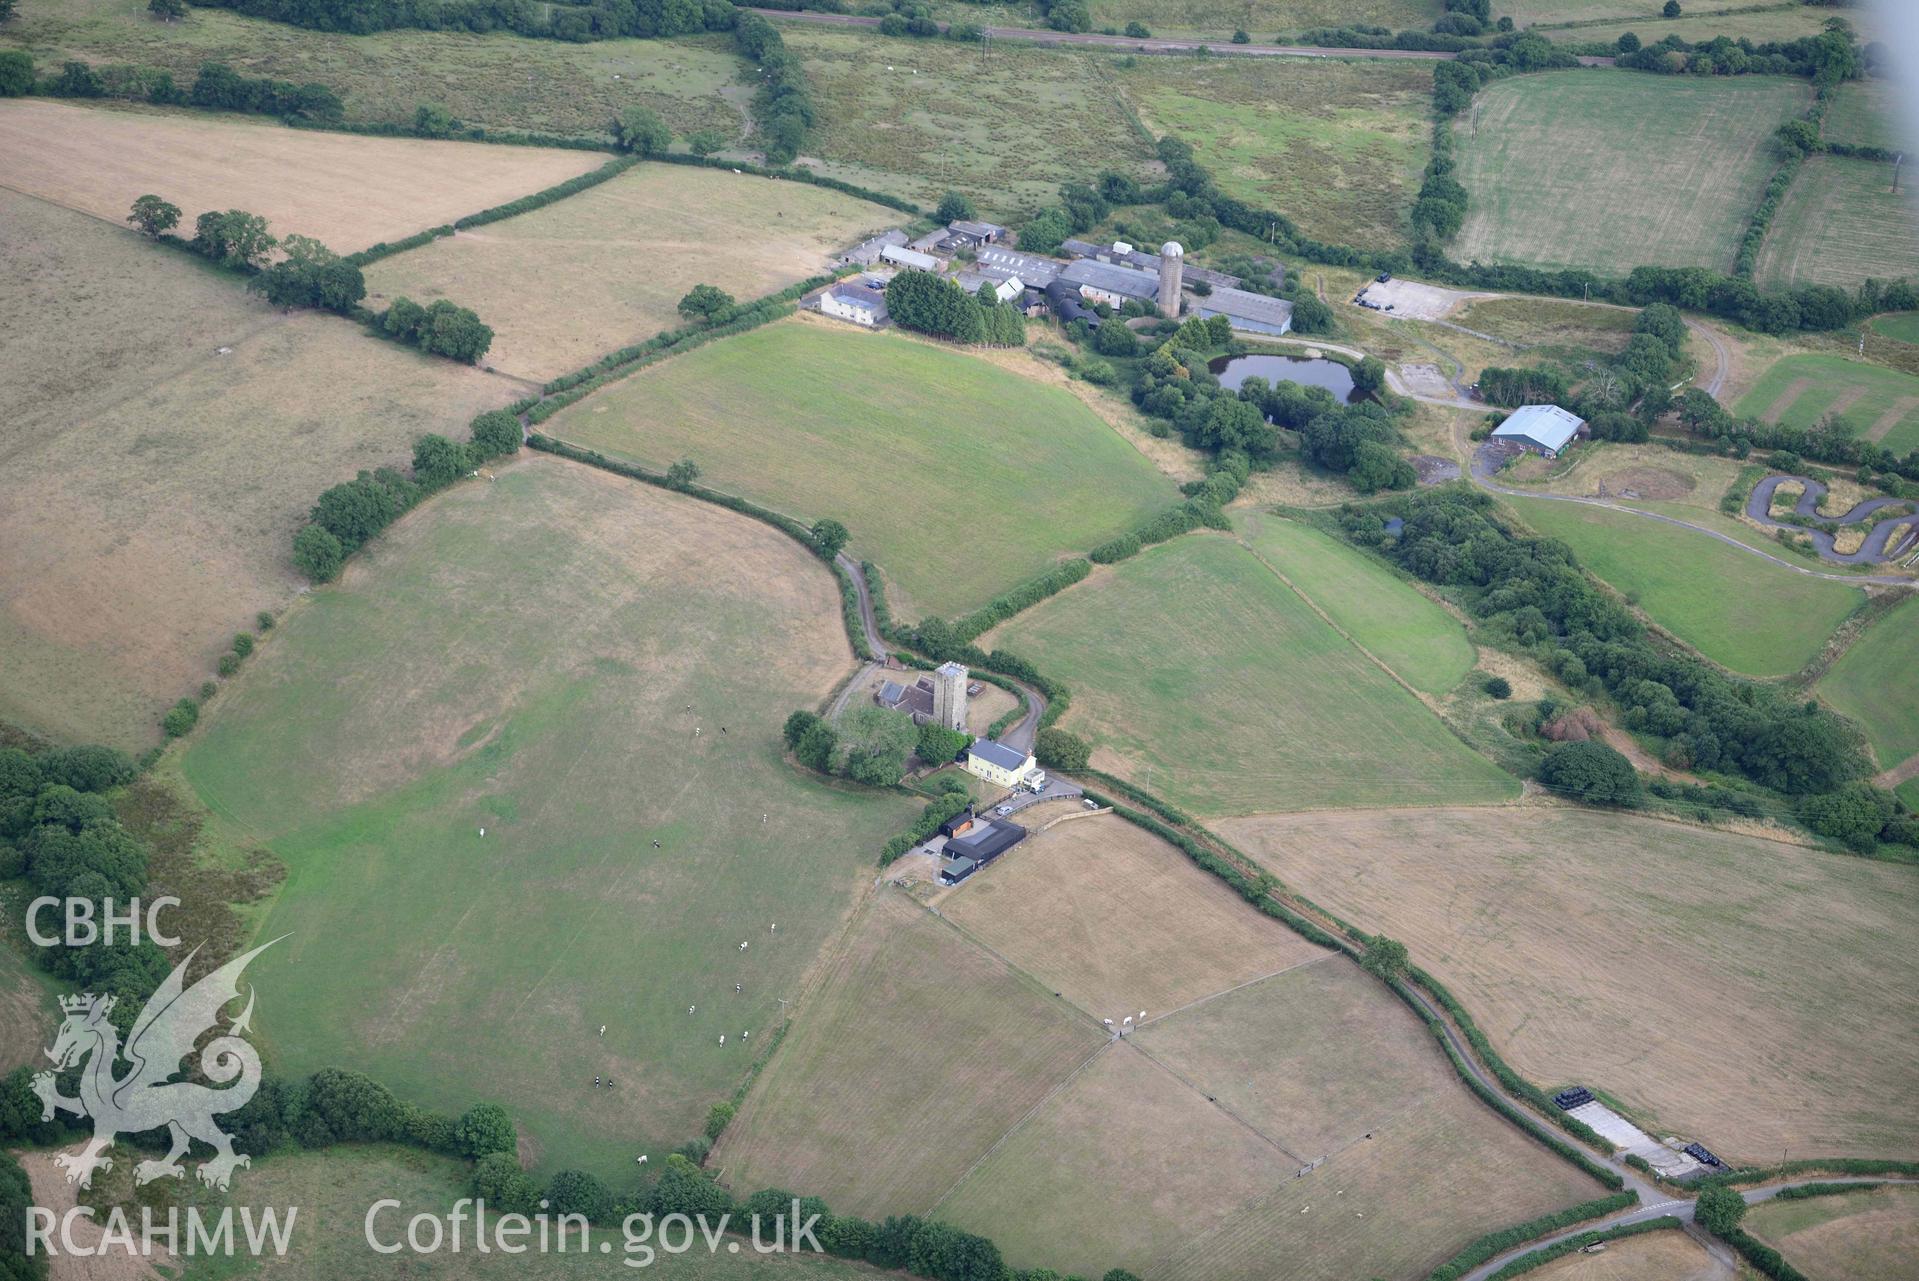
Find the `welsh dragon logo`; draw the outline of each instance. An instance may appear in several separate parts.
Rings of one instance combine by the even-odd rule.
[[[113,996],[77,995],[60,998],[64,1021],[47,1055],[61,1072],[83,1063],[78,1099],[59,1095],[54,1072],[40,1072],[31,1085],[43,1103],[42,1120],[51,1120],[58,1109],[94,1119],[95,1135],[80,1152],[55,1156],[68,1181],[89,1188],[95,1169],[112,1169],[112,1158],[103,1155],[118,1136],[167,1127],[173,1144],[164,1159],[140,1161],[134,1168],[136,1183],[143,1185],[161,1177],[185,1177],[180,1161],[196,1138],[217,1151],[195,1171],[204,1184],[226,1190],[235,1167],[250,1165],[250,1157],[234,1153],[231,1138],[215,1124],[214,1117],[240,1109],[255,1095],[262,1074],[258,1053],[242,1036],[250,1027],[254,998],[249,988],[245,1010],[199,1051],[198,1066],[203,1077],[223,1090],[192,1081],[171,1081],[204,1033],[217,1028],[221,1011],[241,994],[237,981],[245,966],[272,942],[239,956],[187,988],[184,975],[198,947],[166,977],[141,1011],[123,1048],[109,1016],[117,1000]],[[116,1077],[115,1068],[123,1058],[128,1070]]]

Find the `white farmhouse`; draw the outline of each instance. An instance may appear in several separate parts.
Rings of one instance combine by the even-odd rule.
[[[846,282],[834,285],[821,294],[819,304],[821,313],[871,328],[875,327],[886,320],[888,314],[884,292],[863,283]]]

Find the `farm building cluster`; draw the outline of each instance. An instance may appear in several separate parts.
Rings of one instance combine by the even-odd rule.
[[[969,806],[940,827],[940,834],[944,839],[939,876],[941,885],[956,885],[1021,842],[1029,834],[1023,826],[1003,819],[979,817]]]
[[[1517,408],[1491,434],[1491,439],[1513,450],[1536,453],[1548,459],[1555,459],[1576,440],[1588,434],[1587,421],[1556,405],[1530,404]]]
[[[1291,330],[1293,303],[1243,288],[1242,278],[1186,264],[1182,246],[1169,240],[1154,254],[1122,242],[1100,245],[1071,238],[1061,243],[1062,258],[1005,248],[1006,228],[987,222],[956,220],[915,240],[896,228],[867,239],[835,256],[838,265],[861,267],[860,274],[826,288],[817,300],[821,313],[870,328],[886,323],[885,284],[900,271],[925,271],[947,277],[971,294],[988,285],[1003,303],[1014,304],[1030,317],[1051,313],[1064,325],[1083,320],[1091,329],[1103,322],[1097,306],[1118,310],[1134,302],[1166,318],[1225,316],[1236,331],[1279,336]]]

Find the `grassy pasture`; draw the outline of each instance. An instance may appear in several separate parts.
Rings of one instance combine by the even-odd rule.
[[[1822,135],[1829,141],[1897,150],[1908,146],[1907,129],[1900,119],[1901,88],[1890,81],[1865,79],[1845,83],[1833,101],[1822,127]]]
[[[1448,984],[1515,1068],[1541,1084],[1586,1083],[1620,1099],[1660,1132],[1693,1136],[1738,1161],[1774,1160],[1783,1146],[1795,1155],[1908,1155],[1919,1149],[1919,1123],[1901,1102],[1919,1082],[1919,964],[1901,943],[1919,898],[1910,870],[1734,834],[1555,806],[1524,810],[1444,810],[1257,817],[1227,821],[1220,830],[1300,891],[1365,929],[1383,931],[1407,944],[1414,960]]]
[[[356,1144],[256,1159],[227,1194],[208,1191],[193,1183],[151,1187],[140,1195],[148,1203],[163,1195],[216,1212],[221,1207],[299,1208],[287,1254],[268,1263],[247,1258],[191,1260],[183,1275],[202,1281],[271,1277],[278,1281],[372,1281],[400,1275],[421,1281],[497,1281],[568,1281],[627,1273],[621,1263],[646,1264],[639,1274],[688,1281],[844,1281],[885,1275],[867,1266],[809,1252],[759,1255],[741,1241],[736,1252],[708,1253],[703,1241],[682,1255],[660,1251],[655,1237],[653,1258],[627,1248],[617,1226],[596,1230],[593,1243],[611,1241],[612,1255],[581,1250],[577,1235],[568,1238],[567,1248],[509,1254],[474,1250],[471,1220],[465,1225],[461,1250],[424,1254],[408,1251],[396,1257],[375,1253],[366,1242],[365,1219],[374,1202],[390,1198],[402,1202],[376,1218],[376,1231],[383,1244],[403,1239],[407,1221],[418,1212],[444,1216],[468,1192],[466,1163],[398,1146]],[[61,1192],[36,1187],[36,1204],[54,1205]]]
[[[1763,288],[1818,284],[1855,288],[1871,276],[1883,280],[1919,274],[1919,195],[1909,183],[1896,195],[1891,192],[1891,164],[1832,156],[1812,157],[1792,184],[1769,231],[1756,264],[1755,277]]]
[[[1728,268],[1751,209],[1774,167],[1770,139],[1777,126],[1803,109],[1809,90],[1800,82],[1774,77],[1713,78],[1621,76],[1604,68],[1511,78],[1488,87],[1455,126],[1460,179],[1470,194],[1469,213],[1453,249],[1460,260],[1510,261],[1541,266],[1584,267],[1615,273],[1640,264]]]
[[[1789,1201],[1769,1201],[1754,1209],[1741,1226],[1779,1250],[1808,1276],[1845,1277],[1852,1281],[1896,1281],[1909,1276],[1913,1259],[1919,1256],[1919,1189],[1888,1187],[1883,1189]]]
[[[1799,428],[1811,428],[1828,415],[1835,414],[1857,427],[1861,435],[1901,454],[1919,446],[1919,378],[1838,355],[1803,354],[1787,356],[1773,363],[1735,405],[1735,412]]]
[[[1424,693],[1438,695],[1453,690],[1473,667],[1476,655],[1460,622],[1376,560],[1312,528],[1279,518],[1247,522],[1251,548],[1329,615],[1335,623],[1411,685]]]
[[[643,105],[657,111],[678,135],[711,127],[730,137],[744,133],[750,87],[740,82],[743,66],[726,35],[660,40],[621,40],[574,44],[495,33],[392,31],[348,38],[197,6],[184,21],[155,22],[144,0],[33,0],[0,33],[0,45],[26,48],[44,68],[71,58],[102,64],[136,64],[166,69],[184,86],[206,61],[223,61],[244,74],[326,84],[342,95],[349,122],[409,123],[422,101],[442,106],[460,120],[493,128],[597,136],[626,106]]]
[[[1456,740],[1430,711],[1348,643],[1248,550],[1225,538],[1195,534],[1150,549],[1011,620],[983,642],[1028,656],[1074,691],[1064,723],[1096,743],[1095,763],[1136,781],[1181,806],[1206,815],[1363,804],[1416,804],[1465,799],[1491,803],[1516,795],[1516,782]]]
[[[135,197],[157,193],[181,207],[183,231],[190,235],[195,217],[210,209],[239,208],[266,216],[275,235],[312,235],[342,254],[405,236],[544,188],[597,167],[606,158],[589,152],[313,132],[223,118],[88,108],[40,99],[0,103],[0,172],[10,188],[122,225]]]
[[[1062,181],[1089,181],[1106,169],[1146,176],[1151,147],[1137,136],[1113,91],[1114,66],[1109,55],[1017,45],[893,40],[870,34],[787,24],[782,32],[787,48],[803,60],[821,118],[806,142],[821,171],[931,207],[948,188],[970,194],[986,217],[1008,217],[1055,201]],[[973,13],[957,13],[958,21],[979,21]]]
[[[289,869],[260,936],[290,936],[259,961],[265,1041],[289,1072],[336,1064],[366,1070],[416,1102],[454,1111],[487,1097],[507,1105],[545,1170],[571,1166],[614,1178],[697,1131],[708,1106],[737,1085],[788,996],[847,912],[879,843],[914,810],[902,798],[829,789],[782,762],[777,727],[790,708],[818,700],[850,666],[831,577],[800,548],[757,522],[592,470],[537,457],[449,491],[395,526],[333,586],[291,615],[202,723],[183,758],[184,775],[224,827],[270,847]],[[611,1092],[589,1084],[596,1074],[619,1081]]]
[[[12,409],[0,434],[0,543],[13,551],[0,562],[0,716],[58,739],[104,741],[138,750],[157,740],[159,712],[212,676],[216,657],[259,611],[289,605],[302,584],[288,563],[288,542],[315,495],[359,469],[405,462],[413,439],[430,430],[459,436],[473,414],[510,401],[516,390],[499,379],[369,337],[339,318],[311,313],[285,316],[191,257],[162,250],[75,212],[0,190],[0,257],[22,266],[0,283],[0,308],[15,319],[0,350],[0,396]]]
[[[525,215],[473,229],[377,263],[369,272],[369,306],[402,294],[423,302],[445,296],[476,309],[497,331],[487,362],[502,370],[542,381],[584,365],[606,353],[682,323],[676,303],[696,283],[714,284],[744,301],[766,295],[823,271],[834,251],[899,221],[898,213],[820,187],[673,165],[644,165],[578,195]]]
[[[1815,688],[1822,698],[1862,724],[1882,768],[1893,768],[1919,751],[1919,673],[1914,670],[1913,629],[1919,626],[1919,598],[1909,597],[1905,603],[1879,619],[1837,660]]]
[[[1168,76],[1165,58],[1146,58],[1119,76],[1119,83],[1150,129],[1191,143],[1222,189],[1260,208],[1283,211],[1313,237],[1332,243],[1392,249],[1405,243],[1408,213],[1430,152],[1431,66],[1403,61],[1342,62],[1283,59],[1221,59],[1182,66],[1179,75]]]
[[[1690,530],[1633,515],[1583,505],[1543,500],[1505,499],[1528,525],[1543,535],[1567,541],[1586,568],[1632,598],[1651,619],[1714,660],[1735,671],[1758,677],[1794,673],[1816,656],[1835,628],[1863,599],[1862,589],[1790,571]]]
[[[1143,22],[1155,36],[1229,38],[1236,28],[1245,28],[1256,41],[1271,40],[1275,34],[1294,34],[1318,27],[1365,24],[1385,26],[1394,30],[1430,28],[1442,9],[1436,0],[1254,0],[1244,5],[1223,5],[1217,0],[1090,0],[1094,29],[1121,28],[1133,21]]]
[[[1118,1020],[1144,1009],[1154,1018],[1206,996],[1310,961],[1325,954],[1289,930],[1279,929],[1215,878],[1196,875],[1183,854],[1139,827],[1113,816],[1070,821],[1029,839],[1017,853],[980,872],[939,902],[941,912],[968,934],[1062,994],[1082,1010]]]
[[[1875,318],[1869,323],[1872,331],[1908,344],[1919,345],[1919,312],[1905,312],[1883,315]]]
[[[1637,314],[1631,309],[1583,305],[1571,300],[1519,297],[1502,297],[1470,300],[1452,316],[1453,321],[1468,328],[1529,347],[1573,349],[1612,355],[1623,351],[1631,338]]]
[[[1512,0],[1513,17],[1521,29],[1536,26],[1541,34],[1558,41],[1611,42],[1629,30],[1649,45],[1672,35],[1697,44],[1722,35],[1755,42],[1788,41],[1819,34],[1826,20],[1837,15],[1852,24],[1863,42],[1876,36],[1875,14],[1860,6],[1836,14],[1824,8],[1778,0],[1763,9],[1749,0],[1711,0],[1686,4],[1681,18],[1664,19],[1658,0]]]
[[[872,898],[816,987],[795,1006],[793,1026],[713,1156],[736,1189],[783,1185],[824,1197],[836,1210],[877,1218],[888,1213],[923,1212],[939,1200],[1004,1133],[1095,1053],[1105,1039],[1096,1022],[1078,1013],[901,894],[888,890]]]
[[[832,516],[853,530],[852,550],[881,564],[901,618],[974,609],[1016,582],[1048,568],[1062,552],[1088,547],[1135,526],[1177,500],[1176,491],[1148,461],[1073,395],[954,350],[889,334],[864,334],[838,322],[802,318],[755,330],[657,365],[590,397],[550,420],[551,435],[663,468],[682,457],[697,461],[707,482],[809,520]]]

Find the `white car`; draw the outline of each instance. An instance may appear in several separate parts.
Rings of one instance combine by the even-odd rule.
[[[1004,817],[1012,813],[1012,807],[1008,805],[1001,805],[996,808],[994,812],[998,816]]]

